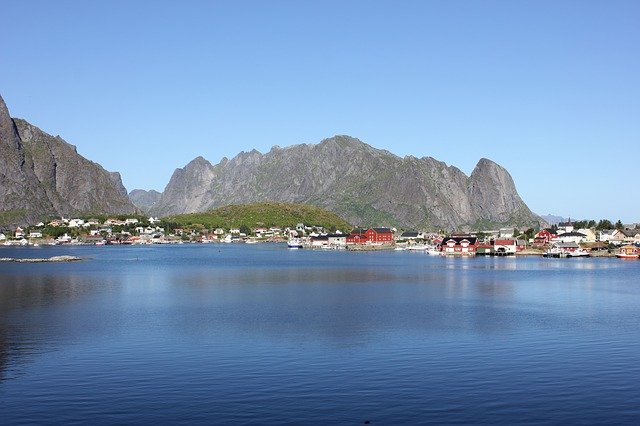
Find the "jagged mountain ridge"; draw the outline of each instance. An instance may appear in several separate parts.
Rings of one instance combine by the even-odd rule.
[[[134,213],[138,211],[128,198],[119,173],[107,171],[99,165],[79,155],[75,147],[58,136],[54,137],[23,120],[11,118],[4,101],[0,95],[0,226],[12,226],[33,224],[48,217],[61,216],[68,216],[85,213]]]
[[[129,192],[128,196],[132,203],[139,209],[144,212],[148,212],[152,207],[156,205],[162,195],[159,191],[151,190],[135,189]]]
[[[199,156],[184,167],[176,170],[157,204],[151,209],[152,213],[163,216],[173,214],[200,212],[225,205],[272,201],[304,203],[323,207],[340,215],[352,224],[367,225],[388,225],[450,229],[469,227],[500,225],[528,226],[537,224],[540,220],[520,198],[510,175],[504,168],[487,159],[481,159],[470,176],[466,176],[461,170],[429,157],[418,158],[410,156],[402,158],[384,150],[376,149],[350,136],[336,136],[315,144],[301,144],[285,148],[273,147],[266,155],[256,151],[242,152],[232,159],[223,158],[220,163],[214,165]]]

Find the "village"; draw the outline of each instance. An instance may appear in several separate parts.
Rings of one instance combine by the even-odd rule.
[[[514,228],[501,228],[497,230],[460,233],[424,232],[386,227],[356,228],[350,231],[336,230],[330,232],[321,226],[299,223],[295,226],[249,228],[245,227],[205,229],[191,226],[184,227],[153,217],[123,217],[100,219],[61,218],[26,228],[17,227],[13,232],[0,233],[0,245],[9,246],[70,245],[117,245],[211,243],[245,243],[250,244],[264,242],[287,243],[290,248],[365,250],[397,250],[424,251],[429,254],[472,256],[479,255],[503,256],[520,255],[541,255],[551,257],[610,256],[638,258],[640,253],[640,227],[636,224],[607,229],[597,229],[593,227],[577,227],[585,222],[563,222],[550,228],[538,230],[528,229],[522,233]]]

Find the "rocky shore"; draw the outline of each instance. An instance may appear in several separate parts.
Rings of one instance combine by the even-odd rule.
[[[80,257],[65,255],[61,256],[55,256],[47,258],[0,258],[0,262],[30,263],[61,262],[70,262],[83,260]]]

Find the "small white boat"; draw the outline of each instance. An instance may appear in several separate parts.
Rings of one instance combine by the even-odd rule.
[[[301,239],[299,238],[290,238],[287,243],[288,248],[293,249],[299,249],[303,248],[303,244]]]

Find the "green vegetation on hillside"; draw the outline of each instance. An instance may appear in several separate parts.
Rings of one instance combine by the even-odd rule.
[[[329,230],[350,230],[352,226],[335,214],[314,206],[298,204],[274,203],[261,203],[246,205],[232,205],[219,208],[206,212],[171,216],[163,218],[163,222],[171,222],[183,227],[190,226],[200,226],[211,229],[218,228],[228,229],[233,228],[245,228],[254,229],[260,227],[294,227],[299,223],[311,226],[319,225]]]

